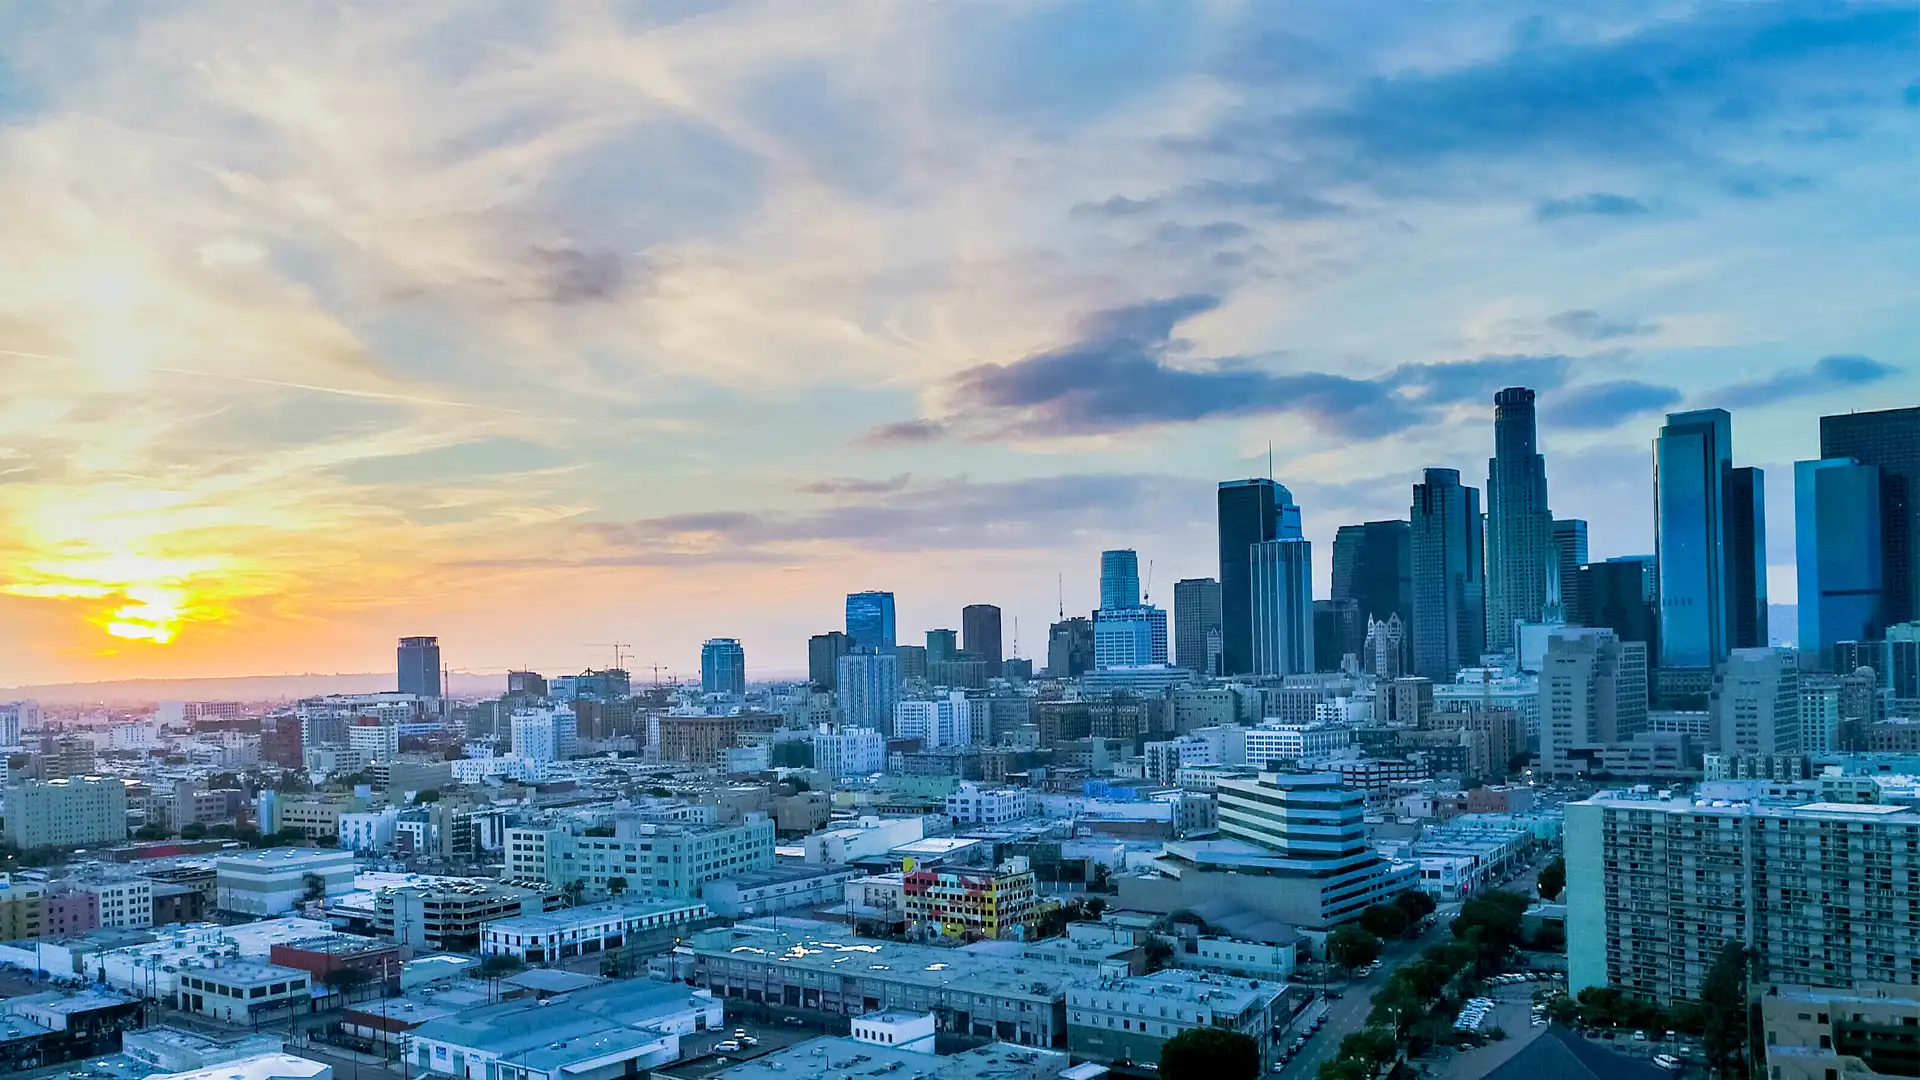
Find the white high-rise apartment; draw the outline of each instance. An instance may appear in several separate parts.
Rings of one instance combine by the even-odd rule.
[[[398,725],[378,721],[355,723],[348,728],[348,747],[357,752],[362,762],[389,762],[398,756]]]
[[[516,710],[510,721],[514,755],[533,761],[554,761],[571,759],[577,752],[577,717],[569,705],[546,709]]]
[[[125,784],[117,778],[70,778],[45,782],[31,781],[5,790],[4,838],[25,850],[49,846],[74,847],[124,840],[127,836]]]
[[[1636,642],[1623,642],[1610,630],[1603,628],[1564,628],[1551,634],[1539,679],[1539,750],[1543,770],[1552,773],[1569,769],[1574,748],[1622,741],[1647,729],[1646,645]]]
[[[895,705],[894,732],[896,738],[919,738],[924,749],[973,745],[971,703],[963,692],[955,691],[945,696],[931,700],[901,701]]]
[[[1717,749],[1723,753],[1770,754],[1802,751],[1801,696],[1797,661],[1791,650],[1768,648],[1735,648],[1716,672],[1709,708],[1715,729]]]
[[[813,735],[814,767],[830,776],[841,778],[871,775],[885,770],[885,737],[874,728],[842,727],[834,730],[822,724]]]
[[[40,707],[32,700],[0,704],[0,747],[20,746],[23,731],[37,729],[40,725]]]

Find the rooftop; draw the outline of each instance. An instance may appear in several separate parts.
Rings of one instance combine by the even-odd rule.
[[[660,914],[706,907],[700,900],[633,900],[607,902],[534,914],[523,915],[487,922],[485,927],[523,933],[535,933],[568,929],[592,921]]]
[[[1086,976],[1085,969],[1048,961],[992,956],[926,945],[856,938],[844,925],[801,919],[755,919],[693,935],[687,943],[692,953],[734,959],[758,959],[817,972],[883,979],[928,987],[954,986],[1013,997],[1051,1001],[1062,999],[1069,984]]]
[[[201,1069],[171,1074],[156,1074],[149,1080],[308,1080],[330,1074],[330,1066],[286,1053],[273,1053],[251,1058],[227,1062]]]
[[[865,1043],[838,1036],[817,1038],[733,1066],[717,1074],[718,1080],[838,1080],[845,1077],[861,1080],[871,1077],[918,1078],[922,1080],[1044,1080],[1058,1075],[1069,1063],[1065,1053],[996,1042],[962,1053],[942,1056]]]
[[[89,989],[72,992],[51,991],[8,999],[5,1004],[10,1009],[21,1006],[31,1006],[37,1011],[50,1014],[73,1014],[134,1003],[135,998],[114,991]]]
[[[196,975],[226,985],[240,985],[249,986],[284,981],[292,979],[306,979],[309,973],[303,970],[285,967],[271,963],[242,961],[237,963],[227,963],[213,968],[199,969]]]
[[[1230,977],[1180,969],[1168,969],[1149,975],[1107,980],[1083,985],[1076,990],[1091,993],[1103,992],[1143,995],[1195,1004],[1206,1004],[1213,1012],[1238,1014],[1249,1008],[1264,1004],[1285,993],[1288,987],[1282,983]]]

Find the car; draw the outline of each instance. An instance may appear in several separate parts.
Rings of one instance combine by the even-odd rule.
[[[716,1043],[713,1049],[719,1052],[739,1052],[742,1048],[741,1044],[737,1041],[729,1039]]]
[[[806,1021],[794,1016],[783,1017],[781,1024],[790,1027],[802,1027],[806,1026]]]
[[[736,1028],[733,1032],[733,1036],[737,1039],[746,1036],[747,1032],[745,1028]]]
[[[1659,1054],[1652,1059],[1655,1065],[1670,1071],[1678,1071],[1683,1067],[1683,1063],[1679,1059],[1667,1054]]]
[[[1644,1031],[1635,1031],[1632,1035],[1633,1041],[1644,1042],[1648,1040],[1648,1034]]]
[[[740,1035],[736,1039],[742,1046],[747,1047],[756,1046],[759,1041],[756,1037],[744,1035]]]
[[[1148,1062],[1138,1064],[1139,1068],[1149,1072],[1159,1072],[1158,1063]]]
[[[1328,990],[1324,992],[1323,997],[1329,1000],[1340,1000],[1342,996],[1340,992],[1332,990]]]

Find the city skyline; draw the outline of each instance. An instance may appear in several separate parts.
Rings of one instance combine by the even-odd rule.
[[[1587,520],[1593,561],[1654,551],[1651,444],[1666,413],[1725,407],[1739,428],[1737,464],[1763,470],[1768,597],[1795,603],[1793,463],[1823,458],[1819,417],[1916,403],[1911,297],[1920,268],[1887,222],[1920,218],[1901,154],[1919,114],[1910,8],[1864,4],[1815,15],[1749,5],[1530,17],[1422,8],[1366,33],[1341,9],[1149,12],[1094,22],[1075,9],[935,8],[889,17],[732,9],[657,21],[617,11],[337,16],[214,6],[124,17],[0,14],[0,186],[19,271],[0,301],[0,355],[12,394],[0,420],[0,684],[389,669],[398,637],[438,635],[446,672],[605,667],[610,642],[626,642],[633,668],[695,673],[703,640],[739,638],[758,672],[804,673],[808,638],[840,627],[847,593],[891,590],[902,643],[980,603],[1000,607],[1006,655],[1043,659],[1049,622],[1096,608],[1098,552],[1135,548],[1162,597],[1180,580],[1218,577],[1216,484],[1271,472],[1304,509],[1315,583],[1328,582],[1338,527],[1400,517],[1424,468],[1448,468],[1484,491],[1496,389],[1534,388],[1555,518]]]

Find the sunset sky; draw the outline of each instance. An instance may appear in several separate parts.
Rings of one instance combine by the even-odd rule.
[[[1000,603],[1026,655],[1042,655],[1061,574],[1069,612],[1094,606],[1099,549],[1136,547],[1164,604],[1177,577],[1214,575],[1213,484],[1273,469],[1300,502],[1321,570],[1338,524],[1403,514],[1419,468],[1445,464],[1484,486],[1493,390],[1516,382],[1538,388],[1554,512],[1589,519],[1595,558],[1652,548],[1650,442],[1665,410],[1722,405],[1735,413],[1735,459],[1767,469],[1772,599],[1793,602],[1790,462],[1815,455],[1820,413],[1920,404],[1920,16],[1911,2],[1874,6],[1245,3],[298,3],[10,4],[0,20],[0,683],[391,668],[396,635],[438,634],[452,668],[577,670],[629,642],[635,668],[695,672],[702,638],[742,637],[752,677],[804,670],[805,636],[839,626],[845,591],[894,589],[903,641],[957,622],[963,603]]]

